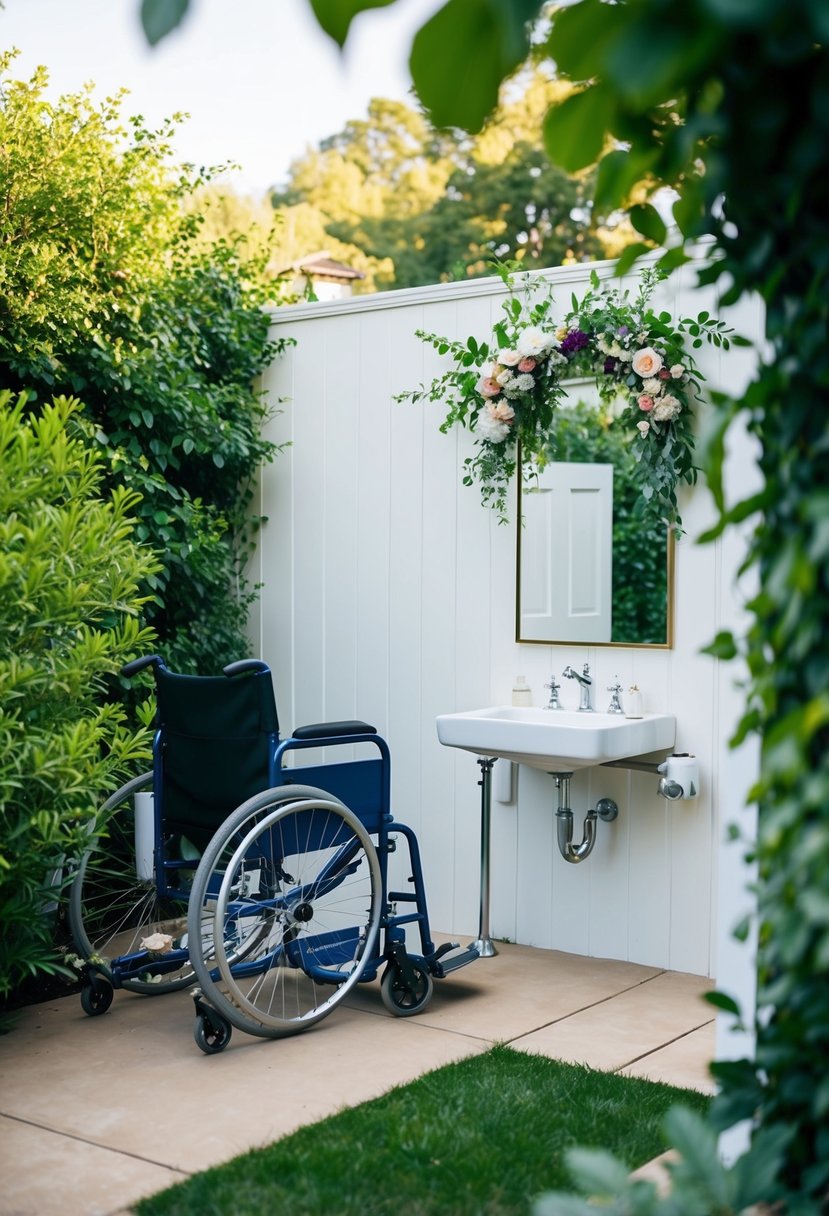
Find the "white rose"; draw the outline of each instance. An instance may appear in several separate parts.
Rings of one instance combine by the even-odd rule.
[[[643,391],[655,397],[661,394],[663,389],[663,383],[660,379],[653,377],[644,381],[643,386]]]
[[[654,419],[661,421],[668,421],[673,419],[678,416],[681,411],[681,404],[677,398],[670,394],[666,394],[655,403],[653,414]]]
[[[537,327],[526,327],[519,336],[516,346],[519,357],[538,357],[550,349],[552,345],[552,338],[544,334],[542,330]]]
[[[513,379],[513,373],[508,368],[504,368],[495,378],[498,384],[504,387],[510,383]]]
[[[517,350],[506,349],[508,350],[498,350],[498,362],[505,367],[514,367],[520,360],[522,356]]]
[[[476,427],[476,433],[483,439],[491,443],[502,443],[509,433],[510,428],[508,424],[495,418],[488,412],[483,412],[479,415]]]
[[[680,364],[674,364],[670,369],[670,374],[673,379],[678,379],[682,377],[684,373],[684,367]]]
[[[645,438],[648,434],[650,429],[650,425],[648,421],[643,420],[636,424],[642,438]]]

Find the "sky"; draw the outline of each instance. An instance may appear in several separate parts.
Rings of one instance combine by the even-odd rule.
[[[405,99],[411,84],[406,61],[413,34],[444,0],[399,0],[389,8],[370,11],[356,18],[344,53],[318,28],[307,0],[190,0],[190,11],[182,26],[154,48],[147,46],[139,20],[140,0],[3,0],[0,9],[0,50],[15,47],[21,52],[11,70],[12,77],[26,80],[37,65],[45,64],[50,74],[50,96],[73,92],[92,80],[101,99],[126,86],[130,91],[122,113],[142,115],[151,126],[180,110],[191,114],[175,140],[177,159],[202,166],[234,162],[242,168],[228,178],[239,193],[262,194],[272,185],[283,183],[292,160],[327,136],[341,130],[347,120],[364,117],[369,99],[376,96]]]

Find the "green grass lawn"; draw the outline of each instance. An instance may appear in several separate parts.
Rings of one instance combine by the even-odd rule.
[[[601,1072],[498,1046],[479,1056],[445,1066],[373,1100],[306,1127],[264,1149],[253,1151],[138,1203],[139,1216],[386,1216],[498,1216],[530,1212],[533,1199],[545,1191],[570,1185],[563,1163],[565,1151],[575,1145],[607,1148],[633,1169],[665,1149],[660,1126],[668,1107],[680,1102],[702,1113],[710,1100],[697,1092]],[[204,1116],[232,1120],[232,1108],[217,1094],[215,1111]]]

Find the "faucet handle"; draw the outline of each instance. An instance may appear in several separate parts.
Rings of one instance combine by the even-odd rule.
[[[621,702],[621,698],[622,686],[617,676],[614,677],[616,683],[607,686],[607,690],[612,693],[610,704],[608,709],[608,713],[615,713],[622,714],[624,711]]]
[[[559,694],[560,685],[556,680],[555,674],[552,674],[550,681],[544,684],[544,687],[550,690],[550,696],[548,704],[545,708],[550,709],[556,709],[560,708]]]

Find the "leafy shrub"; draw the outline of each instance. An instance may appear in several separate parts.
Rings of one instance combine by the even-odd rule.
[[[145,611],[168,661],[179,669],[210,673],[247,651],[245,625],[251,594],[242,571],[258,521],[250,510],[256,469],[277,450],[260,437],[265,408],[254,381],[282,348],[268,339],[268,318],[263,305],[274,300],[275,290],[267,277],[268,246],[247,253],[242,234],[207,244],[200,238],[201,216],[187,208],[209,175],[173,168],[169,140],[175,120],[151,132],[139,117],[123,123],[120,96],[96,106],[89,89],[53,103],[46,100],[47,74],[41,67],[29,82],[5,81],[0,113],[0,145],[3,149],[4,207],[0,217],[0,360],[8,387],[81,397],[99,442],[109,449],[107,480],[139,492],[137,537],[158,548],[162,566],[144,588],[152,594]],[[0,55],[0,74],[8,70],[12,57]]]
[[[123,706],[101,703],[105,680],[150,643],[152,634],[138,622],[143,602],[136,588],[159,568],[153,553],[132,540],[137,495],[121,487],[104,494],[105,461],[83,433],[78,403],[61,397],[36,412],[28,411],[24,395],[0,394],[0,598],[0,999],[28,975],[58,971],[47,909],[57,893],[68,863],[82,851],[98,804],[133,771],[138,760],[148,755],[149,734],[128,728]]]

